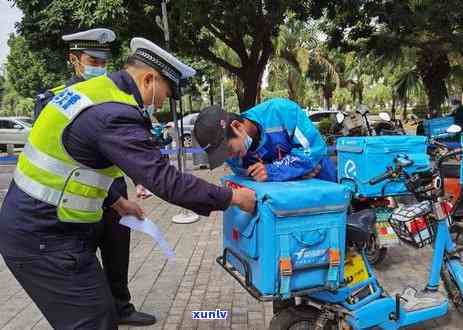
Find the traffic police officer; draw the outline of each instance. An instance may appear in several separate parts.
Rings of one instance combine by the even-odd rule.
[[[127,200],[127,187],[123,177],[115,179],[112,185],[113,198],[105,201],[103,220],[96,228],[97,234],[96,246],[100,248],[103,267],[115,302],[119,323],[137,326],[150,325],[156,323],[156,318],[152,315],[136,311],[134,305],[129,302],[131,297],[128,286],[128,274],[130,247],[130,229],[119,224],[120,216],[116,209],[121,203],[126,204],[142,212],[138,205]],[[104,28],[98,28],[66,35],[61,38],[69,44],[69,62],[73,65],[74,75],[62,86],[57,87],[38,96],[34,110],[34,115],[36,119],[42,110],[51,100],[54,96],[65,88],[92,78],[107,74],[107,62],[111,57],[111,44],[117,37],[112,30]],[[112,208],[108,206],[114,204],[119,197],[121,201]],[[142,187],[137,186],[137,190],[141,191]]]
[[[29,141],[19,159],[17,168],[0,212],[0,251],[8,267],[54,328],[61,329],[87,328],[92,329],[117,329],[117,322],[113,300],[107,283],[94,251],[89,248],[91,228],[102,218],[102,201],[113,193],[109,188],[113,180],[124,173],[166,201],[182,206],[202,215],[207,215],[214,210],[224,210],[232,204],[253,213],[255,205],[255,193],[245,188],[232,190],[214,185],[188,174],[183,174],[162,159],[159,149],[154,143],[150,131],[151,125],[141,109],[160,108],[166,97],[179,97],[181,81],[196,72],[151,42],[137,37],[131,43],[133,53],[124,69],[107,76],[102,76],[68,87],[49,102],[37,120],[29,136]],[[128,213],[137,213],[129,209]]]

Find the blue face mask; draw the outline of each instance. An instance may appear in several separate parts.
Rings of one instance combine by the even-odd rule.
[[[147,115],[151,116],[153,115],[155,111],[155,107],[154,104],[151,104],[147,106],[144,109],[144,110],[147,114]]]
[[[248,135],[246,135],[244,142],[244,146],[246,153],[249,151],[253,142],[252,138]]]
[[[155,81],[153,81],[153,92],[152,97],[151,104],[147,106],[144,106],[144,112],[150,117],[153,115],[156,109],[155,104]]]
[[[107,69],[104,67],[100,67],[88,65],[84,65],[84,70],[83,75],[84,79],[88,80],[89,79],[107,74]]]

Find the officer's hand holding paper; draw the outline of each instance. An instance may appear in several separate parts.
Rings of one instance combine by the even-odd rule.
[[[152,221],[146,218],[142,221],[138,220],[135,216],[125,216],[121,218],[119,223],[132,229],[133,230],[144,232],[152,237],[154,241],[158,243],[160,248],[168,259],[171,261],[173,261],[175,257],[175,253],[166,240],[163,234],[156,224]]]
[[[143,186],[144,185],[138,184],[136,186],[136,196],[139,198],[146,199],[153,196],[154,194]]]

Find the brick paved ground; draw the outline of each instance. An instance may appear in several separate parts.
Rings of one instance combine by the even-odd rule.
[[[217,213],[194,224],[188,225],[175,225],[170,222],[171,216],[178,213],[179,209],[157,199],[152,199],[142,203],[151,219],[155,220],[166,234],[168,240],[175,248],[177,255],[176,264],[168,264],[159,249],[144,235],[137,233],[132,234],[130,269],[130,286],[134,305],[143,311],[156,313],[160,323],[149,329],[265,329],[271,319],[271,305],[259,303],[252,298],[229,276],[216,265],[215,259],[221,250],[221,236],[222,224],[221,215]],[[50,329],[49,325],[9,272],[0,257],[0,329]],[[388,281],[387,288],[398,287],[406,283],[414,284],[423,282],[430,259],[430,250],[426,249],[417,251],[403,247],[391,252],[386,261],[378,270],[381,278]],[[463,317],[456,311],[452,310],[446,318],[424,324],[416,329],[462,329]],[[192,321],[191,310],[217,308],[230,311],[230,317],[225,321]],[[224,171],[219,170],[212,173],[204,171],[197,174],[215,182]]]

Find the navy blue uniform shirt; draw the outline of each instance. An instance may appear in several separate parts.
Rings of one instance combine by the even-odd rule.
[[[135,107],[119,103],[104,103],[85,110],[67,127],[63,135],[63,144],[71,156],[79,162],[93,168],[104,168],[115,164],[136,182],[141,184],[161,198],[169,202],[192,210],[201,215],[209,215],[212,210],[225,210],[231,202],[232,193],[230,189],[216,186],[189,174],[182,174],[162,158],[159,148],[155,146],[149,129],[151,125],[149,119],[145,118],[140,110]],[[94,226],[90,224],[63,223],[58,220],[55,207],[32,198],[19,189],[13,180],[5,197],[0,214],[0,253],[9,256],[21,256],[37,253],[41,238],[51,236],[77,236],[94,239]],[[142,104],[141,96],[134,81],[126,71],[120,71],[109,75],[110,79],[123,91],[134,96],[141,107]],[[110,198],[114,198],[115,193],[111,187]]]

